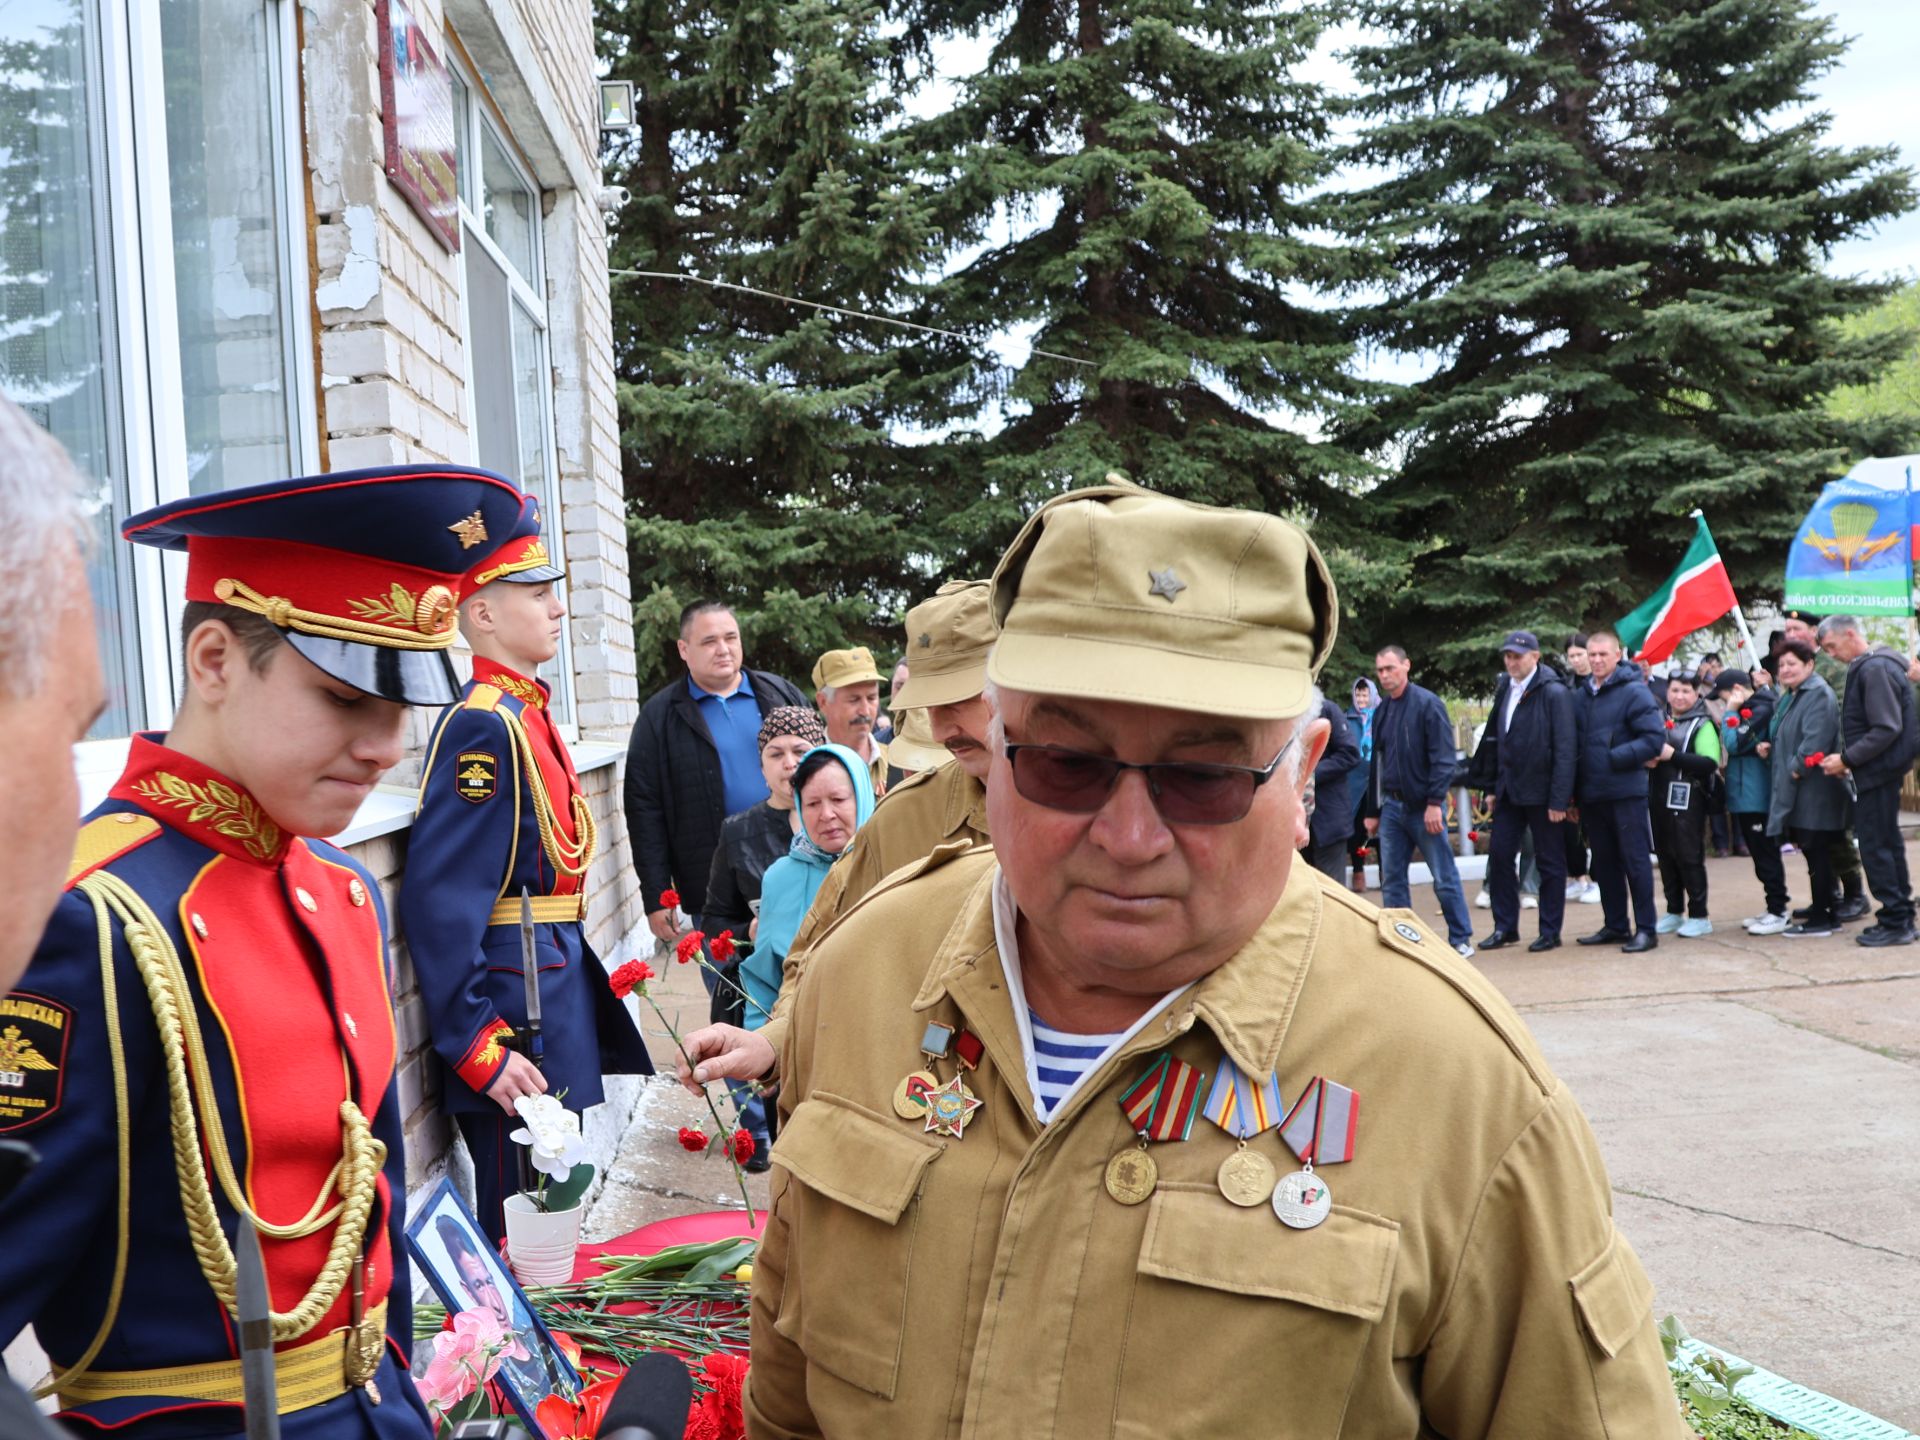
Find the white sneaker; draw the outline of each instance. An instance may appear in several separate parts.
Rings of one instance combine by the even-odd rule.
[[[1701,938],[1714,932],[1711,920],[1706,917],[1689,917],[1680,924],[1677,931],[1678,935],[1683,938]]]
[[[1769,914],[1758,918],[1747,926],[1748,932],[1756,936],[1769,936],[1783,933],[1790,923],[1785,915]]]
[[[1523,909],[1535,909],[1539,908],[1539,903],[1536,897],[1529,895],[1522,895],[1520,901],[1520,907]]]
[[[1476,908],[1488,909],[1492,906],[1490,891],[1483,888],[1478,895],[1475,901]]]
[[[1454,947],[1457,953],[1464,958],[1471,958],[1477,954],[1476,946],[1464,942]]]
[[[1579,903],[1589,905],[1596,905],[1602,903],[1602,895],[1599,887],[1596,882],[1589,880],[1579,898]]]
[[[1571,878],[1566,881],[1565,892],[1568,899],[1577,899],[1583,895],[1590,882]]]

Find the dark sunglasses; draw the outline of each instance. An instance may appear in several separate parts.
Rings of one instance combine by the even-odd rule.
[[[1031,802],[1063,812],[1086,814],[1103,809],[1124,771],[1141,771],[1161,818],[1169,824],[1220,825],[1238,822],[1250,811],[1257,789],[1271,779],[1295,742],[1296,736],[1263,768],[1207,763],[1158,762],[1138,764],[1055,745],[1009,743],[1004,746],[1018,794]]]

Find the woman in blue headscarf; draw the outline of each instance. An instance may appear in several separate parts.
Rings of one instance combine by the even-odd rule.
[[[875,802],[870,769],[862,758],[846,747],[830,743],[808,750],[793,774],[792,788],[800,824],[787,853],[767,869],[763,881],[758,936],[753,951],[739,967],[748,993],[747,1027],[757,1029],[771,1012],[779,992],[785,957],[806,913],[832,865],[845,854],[856,833],[872,813]]]
[[[1364,851],[1370,846],[1364,823],[1366,817],[1375,813],[1371,803],[1370,787],[1374,739],[1372,729],[1380,704],[1380,693],[1371,678],[1362,677],[1355,681],[1351,694],[1352,702],[1346,716],[1360,749],[1361,761],[1348,772],[1348,781],[1353,802],[1354,825],[1349,847],[1353,865],[1353,890],[1364,895],[1366,889]]]

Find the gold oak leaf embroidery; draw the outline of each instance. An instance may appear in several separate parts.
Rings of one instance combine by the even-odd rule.
[[[31,1041],[25,1038],[17,1026],[8,1025],[0,1034],[0,1071],[15,1072],[56,1070],[56,1066],[38,1053]]]
[[[252,855],[263,860],[270,859],[279,848],[281,837],[279,827],[261,812],[252,797],[214,779],[201,786],[162,770],[134,785],[137,793],[156,804],[187,811],[189,823],[207,824],[218,834],[241,841]]]
[[[544,705],[546,699],[537,684],[511,676],[497,675],[489,682],[504,691],[529,704],[539,707]]]
[[[415,626],[419,607],[419,599],[396,581],[386,597],[372,597],[349,601],[349,608],[360,618],[377,623],[394,625],[410,629]]]

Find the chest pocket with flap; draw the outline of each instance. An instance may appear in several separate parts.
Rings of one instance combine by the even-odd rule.
[[[1165,1434],[1168,1416],[1180,1416],[1182,1434],[1245,1434],[1255,1415],[1285,1415],[1285,1435],[1336,1437],[1358,1362],[1373,1327],[1387,1312],[1400,1231],[1394,1221],[1338,1205],[1321,1225],[1305,1232],[1288,1229],[1266,1205],[1244,1209],[1228,1204],[1211,1186],[1163,1184],[1153,1197],[1135,1270],[1113,1434],[1140,1439]]]
[[[838,1097],[819,1093],[798,1104],[775,1144],[772,1156],[804,1190],[792,1226],[794,1234],[776,1330],[803,1350],[810,1363],[863,1390],[891,1400],[895,1392],[906,1320],[914,1236],[919,1220],[917,1197],[923,1172],[943,1151],[913,1132]]]

